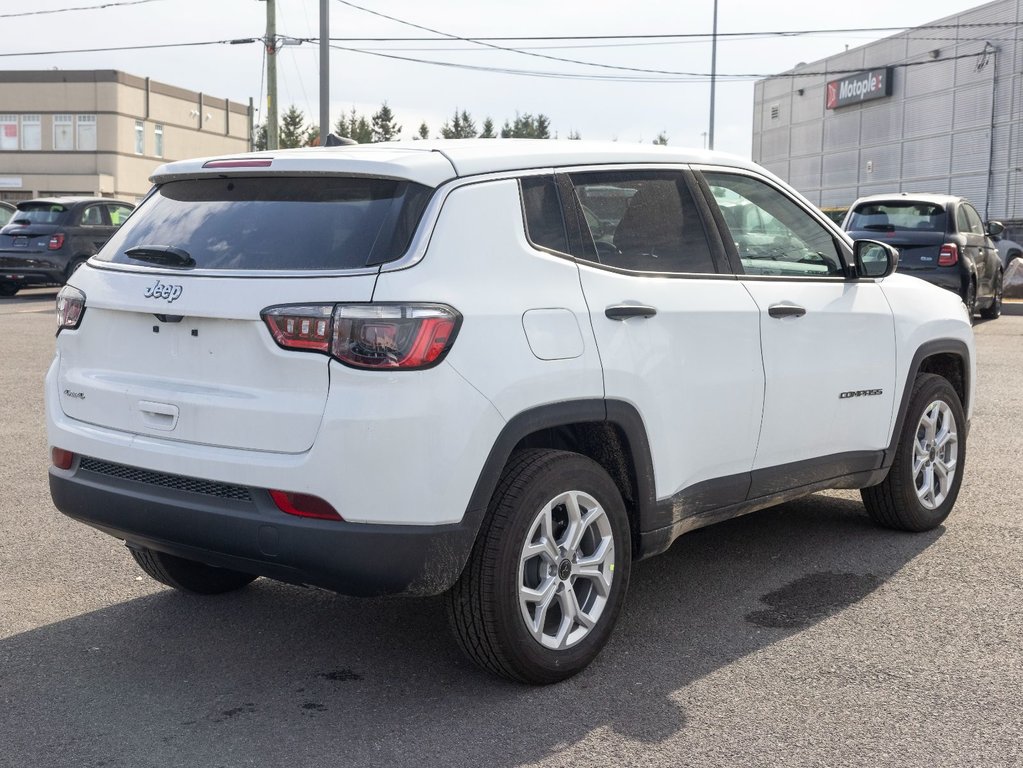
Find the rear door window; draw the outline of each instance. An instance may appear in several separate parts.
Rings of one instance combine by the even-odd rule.
[[[681,171],[606,171],[573,173],[569,175],[581,216],[585,247],[579,258],[608,267],[648,273],[703,274],[720,272],[711,251],[700,213]]]
[[[82,209],[80,215],[79,222],[80,226],[95,227],[108,225],[108,221],[104,217],[106,206],[97,204],[88,206]]]
[[[209,178],[168,182],[159,187],[111,239],[99,258],[116,263],[140,264],[124,252],[142,246],[171,246],[189,253],[198,269],[287,271],[294,270],[344,270],[379,264],[399,258],[407,249],[432,190],[411,182],[387,179],[335,177],[304,178],[262,177],[254,178]]]

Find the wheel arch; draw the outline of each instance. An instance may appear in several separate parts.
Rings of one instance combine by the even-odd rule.
[[[653,466],[645,426],[636,408],[626,402],[600,399],[587,399],[549,404],[524,411],[509,420],[495,442],[479,476],[465,514],[477,535],[505,466],[514,451],[529,448],[547,448],[571,451],[588,457],[602,466],[620,491],[629,517],[633,550],[637,548],[643,519],[654,511],[655,493]]]
[[[891,466],[902,430],[908,413],[914,382],[919,374],[924,373],[936,374],[948,380],[959,397],[964,413],[968,414],[972,388],[970,358],[970,350],[966,343],[958,339],[937,339],[922,344],[916,352],[910,365],[904,385],[898,413],[889,445],[885,453],[883,465],[886,468]],[[969,429],[969,421],[964,426],[964,439]]]

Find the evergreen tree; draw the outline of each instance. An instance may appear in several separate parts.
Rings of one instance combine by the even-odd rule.
[[[424,140],[429,139],[429,129],[427,124],[424,120],[419,127],[418,132],[418,138]]]
[[[300,147],[306,145],[308,134],[308,130],[305,125],[305,118],[304,113],[292,104],[286,113],[282,114],[279,135],[279,145],[281,149]]]
[[[353,106],[348,116],[342,115],[338,120],[334,127],[334,133],[340,137],[352,139],[359,143],[369,143],[373,141],[373,136],[372,131],[366,117],[358,114],[354,106]]]
[[[550,123],[549,118],[541,113],[535,116],[528,114],[516,116],[514,123],[510,123],[506,120],[501,132],[501,138],[522,138],[545,139],[550,138]]]
[[[377,142],[383,142],[395,140],[398,138],[402,128],[396,124],[394,114],[385,101],[377,112],[372,117],[372,141]]]
[[[656,138],[651,142],[655,145],[660,145],[664,146],[668,145],[668,138],[665,132],[661,131]]]
[[[581,140],[581,135],[578,131],[572,130],[568,135],[568,140]]]
[[[254,130],[253,143],[253,147],[254,151],[263,151],[267,149],[268,143],[268,131],[266,123],[263,123],[256,126]]]
[[[496,138],[496,135],[494,131],[494,124],[491,118],[488,116],[484,121],[482,130],[477,138]]]
[[[441,130],[442,137],[446,139],[471,138],[476,138],[477,134],[477,130],[474,122],[470,114],[464,109],[460,114],[456,108],[452,121],[450,123],[446,122]]]

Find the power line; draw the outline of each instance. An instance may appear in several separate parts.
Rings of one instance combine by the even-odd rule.
[[[106,9],[126,6],[130,6],[163,1],[161,0],[122,0],[119,2],[109,2],[98,5],[90,6],[83,6],[44,10],[20,12],[16,13],[0,14],[0,19],[55,14],[79,11],[85,11]]]
[[[108,47],[58,50],[23,52],[8,52],[0,53],[0,57],[33,56],[69,54],[161,49],[244,43],[263,42],[257,38],[246,38],[235,40],[226,40],[139,45],[135,46],[112,46]]]

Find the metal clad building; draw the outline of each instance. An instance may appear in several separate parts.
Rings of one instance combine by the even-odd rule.
[[[967,196],[984,216],[1023,227],[1023,150],[1023,0],[1000,0],[898,34],[755,83],[752,158],[782,177],[821,207],[845,207],[862,195],[897,191],[946,193]]]

